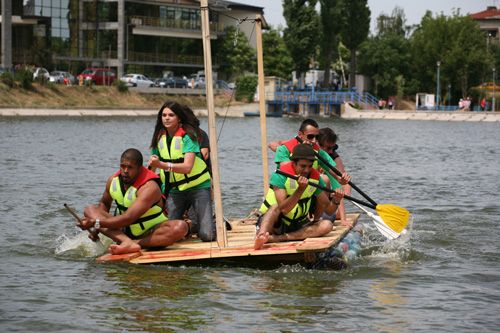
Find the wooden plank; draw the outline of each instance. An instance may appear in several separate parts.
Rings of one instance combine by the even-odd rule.
[[[142,253],[134,253],[120,256],[106,255],[98,258],[98,261],[128,261],[135,264],[143,264],[167,262],[178,262],[199,260],[249,257],[262,257],[263,262],[275,261],[278,262],[287,258],[301,258],[305,260],[309,253],[324,251],[338,243],[348,232],[350,228],[343,226],[336,226],[331,232],[322,237],[312,238],[308,238],[302,241],[295,241],[264,244],[263,248],[258,250],[253,250],[255,232],[249,230],[239,233],[228,232],[228,245],[224,248],[219,248],[216,242],[203,242],[196,238],[192,238],[180,241],[163,250],[157,251],[142,251]],[[348,219],[355,225],[360,214],[348,214]],[[304,256],[290,256],[295,254]]]

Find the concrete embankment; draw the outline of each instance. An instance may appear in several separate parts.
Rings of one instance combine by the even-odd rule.
[[[49,116],[121,116],[153,116],[158,113],[158,109],[59,109],[37,108],[0,108],[0,116],[17,116],[21,117],[26,116],[38,116],[42,117]],[[215,110],[216,114],[221,117],[243,117],[245,112],[249,111],[253,112],[258,110],[258,103],[251,103],[249,104],[232,105],[228,107],[216,107]],[[207,116],[207,109],[195,109],[194,111],[196,115],[202,117]]]
[[[440,112],[430,111],[396,110],[392,111],[386,110],[358,110],[347,104],[342,107],[342,119],[375,119],[398,120],[423,120],[446,121],[471,121],[494,122],[500,122],[500,112],[462,112],[458,111],[450,112],[438,111]],[[157,114],[158,109],[56,109],[34,108],[0,108],[0,116],[10,117],[11,116],[38,116],[42,117],[47,116],[101,116],[105,117],[112,116],[153,116]],[[258,103],[250,103],[246,104],[231,105],[228,107],[216,107],[215,112],[220,117],[244,117],[244,112],[258,112]],[[200,117],[207,117],[207,109],[194,109],[195,114]]]
[[[342,108],[342,119],[376,119],[399,120],[424,120],[447,121],[469,121],[496,122],[500,122],[500,112],[474,112],[454,111],[450,112],[442,111],[438,111],[390,110],[358,110],[347,104]]]

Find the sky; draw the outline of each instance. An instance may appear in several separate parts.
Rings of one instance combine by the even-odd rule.
[[[371,11],[371,29],[374,33],[375,22],[376,18],[382,13],[390,15],[396,6],[403,8],[407,21],[408,25],[418,24],[425,13],[428,10],[434,13],[442,13],[447,16],[452,15],[455,9],[460,8],[460,14],[475,13],[485,10],[489,6],[500,6],[500,1],[490,0],[368,0],[368,4]],[[233,0],[233,1],[245,4],[262,7],[264,8],[264,16],[269,24],[277,28],[279,24],[287,26],[282,14],[282,0]]]

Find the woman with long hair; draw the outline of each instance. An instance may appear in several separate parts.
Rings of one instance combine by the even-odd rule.
[[[193,218],[199,226],[198,237],[204,241],[212,241],[216,238],[211,199],[211,179],[208,167],[200,152],[201,132],[198,120],[190,108],[175,102],[166,102],[160,109],[158,113],[155,127],[150,146],[152,155],[149,162],[150,167],[160,169],[160,176],[164,185],[163,191],[167,196],[167,210],[169,219],[182,219],[185,212],[191,207],[194,214]]]

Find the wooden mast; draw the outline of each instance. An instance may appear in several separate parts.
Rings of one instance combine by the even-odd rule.
[[[259,105],[260,117],[261,139],[261,149],[263,173],[264,197],[269,189],[269,171],[267,149],[267,139],[266,116],[264,77],[263,58],[262,33],[262,18],[260,14],[256,14],[256,40],[257,56],[258,78],[258,87]]]
[[[227,239],[225,226],[223,218],[222,199],[220,185],[220,177],[218,161],[218,153],[216,129],[213,90],[212,67],[209,21],[209,15],[208,0],[201,0],[200,5],[202,29],[202,36],[204,55],[204,64],[206,88],[206,94],[208,117],[208,124],[210,143],[210,154],[212,166],[212,179],[215,207],[217,240],[218,246],[222,248],[227,246]]]

